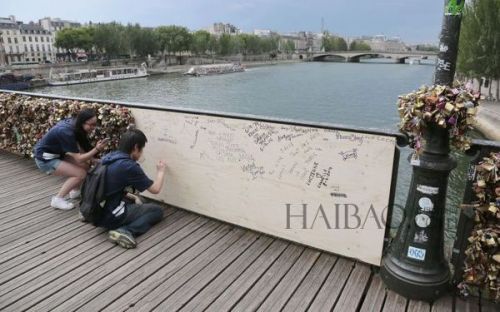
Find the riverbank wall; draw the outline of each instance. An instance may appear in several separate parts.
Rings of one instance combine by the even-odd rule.
[[[500,141],[500,101],[482,101],[481,100],[477,117],[477,121],[476,128],[487,138],[491,140]]]

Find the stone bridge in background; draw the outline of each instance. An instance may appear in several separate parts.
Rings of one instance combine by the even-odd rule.
[[[404,64],[406,59],[411,58],[423,59],[434,58],[438,55],[436,52],[419,51],[397,52],[371,51],[335,51],[330,52],[321,52],[313,53],[308,55],[308,59],[312,61],[340,61],[357,63],[363,58],[386,58],[395,59],[399,63]]]

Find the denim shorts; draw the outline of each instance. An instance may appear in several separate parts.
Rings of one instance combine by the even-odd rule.
[[[43,172],[47,174],[50,174],[54,173],[54,172],[61,162],[61,160],[59,159],[53,159],[45,161],[40,160],[35,158],[35,161],[38,168]]]

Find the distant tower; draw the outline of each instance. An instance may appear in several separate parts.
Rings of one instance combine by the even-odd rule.
[[[322,16],[321,21],[321,33],[324,33],[324,19]]]

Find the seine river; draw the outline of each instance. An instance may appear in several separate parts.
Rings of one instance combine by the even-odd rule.
[[[302,63],[250,68],[248,72],[208,77],[189,77],[178,74],[163,75],[139,79],[117,81],[61,87],[47,87],[34,90],[36,92],[70,96],[153,104],[226,112],[230,112],[318,122],[325,122],[342,125],[396,130],[399,119],[396,104],[398,95],[407,93],[424,84],[432,84],[434,66],[428,65],[392,64],[376,62],[357,63]],[[446,240],[449,245],[454,236],[458,213],[458,207],[463,195],[465,171],[468,161],[467,157],[454,153],[458,161],[458,168],[451,174],[448,191],[446,227]],[[410,150],[402,148],[396,200],[397,205],[404,206],[411,175],[411,168],[407,160]],[[401,214],[395,211],[395,223]]]

